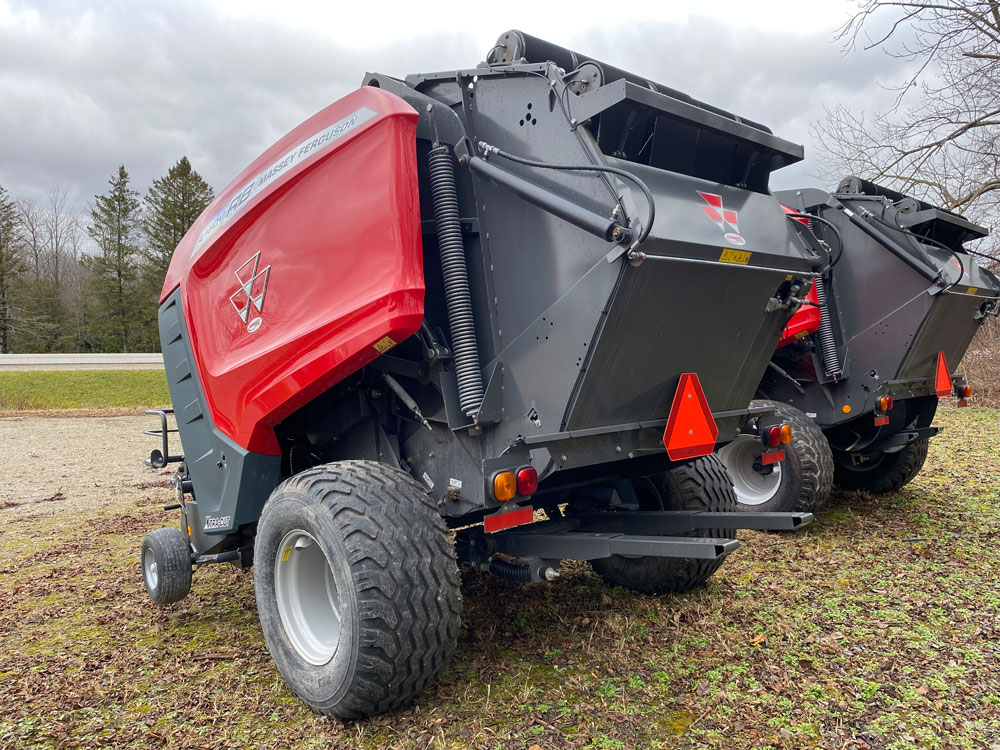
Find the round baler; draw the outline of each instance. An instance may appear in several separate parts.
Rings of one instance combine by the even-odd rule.
[[[403,706],[443,669],[455,648],[461,611],[456,561],[479,565],[511,581],[552,581],[563,559],[587,560],[609,582],[655,593],[683,590],[705,581],[735,547],[737,528],[793,529],[811,515],[737,513],[730,479],[712,450],[745,432],[758,440],[781,420],[750,402],[780,336],[824,260],[795,230],[768,189],[770,172],[801,159],[803,151],[764,127],[598,61],[517,32],[507,32],[479,68],[396,78],[378,74],[283,137],[224,189],[177,247],[163,290],[158,324],[182,455],[170,455],[164,409],[155,467],[174,460],[181,531],[152,533],[142,555],[146,587],[157,602],[177,601],[190,587],[191,569],[219,562],[254,568],[258,609],[267,644],[283,676],[308,705],[325,714],[354,718]]]
[[[1000,283],[963,245],[988,233],[959,215],[856,177],[847,177],[832,195],[817,188],[776,192],[793,221],[830,252],[830,261],[811,289],[806,304],[790,320],[760,384],[757,405],[772,408],[794,427],[794,436],[777,468],[760,465],[758,443],[743,437],[719,451],[733,478],[740,506],[751,511],[816,510],[834,487],[880,493],[898,490],[918,474],[926,457],[929,439],[940,431],[932,423],[940,399],[955,396],[964,407],[972,389],[955,371],[980,325],[998,310]]]

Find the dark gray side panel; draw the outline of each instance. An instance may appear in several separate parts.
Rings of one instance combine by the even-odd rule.
[[[720,411],[746,408],[788,316],[785,310],[764,313],[764,304],[786,278],[782,272],[716,263],[696,264],[679,261],[647,260],[638,267],[628,267],[611,304],[607,321],[596,343],[566,425],[571,430],[618,423],[667,419],[679,375],[683,372],[698,372],[711,409]]]
[[[192,534],[191,539],[200,554],[209,552],[240,526],[256,522],[269,495],[281,480],[281,457],[253,453],[240,446],[219,431],[213,424],[197,370],[184,319],[179,290],[175,290],[159,309],[159,330],[168,385],[189,474],[196,489],[196,503],[189,503],[188,518]]]

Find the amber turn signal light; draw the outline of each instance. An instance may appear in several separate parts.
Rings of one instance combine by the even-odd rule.
[[[780,429],[780,443],[783,445],[787,445],[790,443],[792,436],[792,427],[788,424],[783,424]]]
[[[514,498],[517,491],[517,481],[513,471],[506,470],[497,473],[493,479],[493,491],[494,497],[497,501],[502,502],[508,501]]]
[[[879,411],[887,411],[892,409],[894,405],[894,400],[892,396],[881,396],[878,400],[878,407]]]

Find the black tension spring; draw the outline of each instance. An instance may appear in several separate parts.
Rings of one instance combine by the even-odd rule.
[[[478,412],[484,397],[484,392],[461,227],[456,183],[453,167],[453,156],[448,146],[442,144],[432,148],[429,154],[429,176],[443,278],[444,290],[457,382],[460,407],[467,416],[473,416]]]

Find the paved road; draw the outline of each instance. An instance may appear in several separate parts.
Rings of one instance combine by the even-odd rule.
[[[162,354],[0,354],[0,371],[26,370],[80,370],[91,369],[108,370],[131,369],[162,369],[163,363]]]

